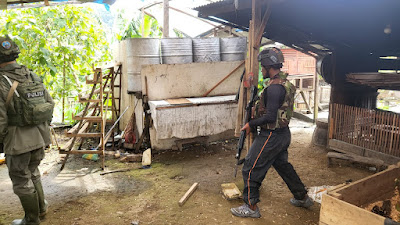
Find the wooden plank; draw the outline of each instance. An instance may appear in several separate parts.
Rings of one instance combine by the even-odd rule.
[[[331,102],[329,105],[329,115],[328,126],[329,130],[328,134],[328,138],[331,139],[333,138],[334,125],[333,110],[333,105]]]
[[[348,141],[347,128],[348,122],[347,109],[347,105],[343,105],[343,115],[342,113],[343,120],[342,129],[343,127],[342,131],[343,135],[343,141],[347,142],[346,143],[350,142]]]
[[[203,93],[203,97],[205,97],[209,94],[224,81],[229,77],[236,71],[244,64],[244,61],[241,61],[243,62],[234,69],[227,75],[222,79],[215,85],[209,90],[204,94]]]
[[[104,152],[101,150],[73,150],[68,151],[64,150],[60,150],[59,153],[60,154],[75,154],[73,155],[80,154],[101,154]]]
[[[225,199],[230,200],[237,199],[241,198],[242,194],[238,188],[235,183],[224,183],[226,184],[221,184],[222,192]]]
[[[95,90],[91,96],[91,93],[87,94],[83,96],[79,96],[79,99],[86,100],[88,99],[93,95],[100,93],[100,88],[99,88]]]
[[[368,148],[369,140],[370,133],[369,132],[370,123],[369,122],[370,120],[368,112],[368,109],[363,109],[363,122],[359,125],[361,125],[363,129],[362,131],[362,135],[361,137],[363,141],[362,146],[362,147],[367,148]]]
[[[90,80],[86,79],[86,84],[98,84],[102,82],[100,81]]]
[[[82,103],[89,103],[87,102],[92,103],[101,103],[102,101],[102,99],[79,99],[79,102]]]
[[[100,116],[91,116],[81,117],[75,116],[71,119],[76,120],[87,120],[89,122],[102,122],[103,120],[104,119]]]
[[[340,140],[331,139],[328,143],[329,148],[333,150],[345,153],[352,153],[358,155],[363,155],[364,151],[361,147],[355,146],[353,145]]]
[[[393,167],[357,181],[351,183],[341,190],[336,192],[341,194],[344,201],[357,206],[361,206],[375,201],[383,199],[378,199],[386,194],[394,191],[395,180],[400,178],[400,167]]]
[[[179,98],[177,99],[168,99],[164,101],[166,101],[172,105],[187,104],[193,104],[192,102],[185,98]]]
[[[267,7],[265,12],[258,30],[255,37],[256,37],[256,41],[255,39],[258,48],[260,46],[264,31],[270,17],[271,13],[271,4],[268,0],[267,3]]]
[[[307,110],[311,112],[311,108],[309,104],[306,99],[305,95],[303,91],[300,91],[300,93],[306,105]]]
[[[87,138],[100,137],[103,135],[100,133],[76,133],[78,134],[73,133],[72,134],[68,134],[67,138],[68,137],[78,137]]]
[[[334,105],[335,121],[335,127],[334,125],[335,130],[335,134],[333,138],[340,139],[338,136],[339,132],[338,128],[339,126],[339,109],[338,104],[335,103]]]
[[[352,139],[352,116],[354,115],[351,115],[352,111],[352,107],[350,106],[346,106],[347,110],[345,111],[347,112],[346,117],[347,118],[346,129],[347,130],[346,135],[348,142],[349,143],[351,143]]]
[[[373,123],[371,125],[372,132],[373,144],[372,148],[369,148],[375,150],[376,150],[377,146],[376,147],[377,143],[377,135],[375,127],[376,127],[377,123],[377,116],[378,116],[376,111],[374,111],[373,116]]]
[[[179,206],[183,206],[185,203],[194,192],[197,188],[198,187],[198,183],[194,183],[190,188],[179,201],[179,203],[178,201]]]
[[[341,130],[342,126],[342,105],[336,104],[335,103],[337,110],[337,138],[338,140],[342,140]]]
[[[72,149],[75,142],[75,141],[79,141],[80,139],[79,137],[76,137],[72,138],[66,143],[61,147],[61,150],[68,150]]]
[[[397,133],[396,131],[395,143],[394,141],[395,145],[394,149],[395,153],[395,156],[400,157],[400,142],[399,144],[400,140],[400,117],[398,114],[397,117],[397,123],[395,124]]]
[[[123,172],[127,172],[132,170],[136,168],[126,168],[124,169],[120,169],[109,171],[107,171],[100,173],[100,175],[104,175],[114,173]]]
[[[383,111],[384,116],[383,131],[383,143],[382,145],[383,149],[383,153],[387,154],[389,153],[388,150],[387,146],[388,140],[388,130],[387,130],[390,123],[389,120],[390,115],[388,113],[384,112]]]
[[[74,134],[78,133],[82,133],[86,132],[90,124],[89,122],[85,121],[83,125],[79,131],[80,132],[76,132],[76,130],[78,127],[76,126],[72,129],[68,131],[65,135],[67,137],[75,137]]]
[[[379,129],[379,133],[378,136],[379,140],[378,145],[378,149],[376,149],[380,152],[382,152],[382,148],[381,148],[383,140],[383,129]],[[379,119],[380,117],[378,127],[381,127],[382,128],[384,120],[384,117],[383,112],[379,112],[378,111]]]
[[[365,210],[354,205],[348,203],[344,201],[333,197],[328,194],[324,194],[322,197],[321,207],[320,214],[320,223],[331,225],[353,225],[357,224],[368,225],[383,225],[385,218],[381,216]]]
[[[400,157],[398,157],[382,153],[378,151],[374,150],[367,149],[347,143],[346,142],[334,139],[332,139],[328,141],[328,147],[329,149],[344,153],[349,153],[367,157],[379,159],[383,160],[387,165],[395,164],[400,161]]]
[[[237,114],[235,130],[235,137],[239,137],[240,135],[240,131],[242,124],[244,111],[244,107],[245,103],[244,102],[244,89],[243,80],[240,84],[240,89],[238,103]]]
[[[84,115],[84,111],[82,111],[78,113],[77,114],[72,116],[73,117],[82,117]],[[89,110],[87,113],[88,114],[94,113],[92,112],[95,110],[91,109],[93,110]],[[92,102],[91,104],[93,104]],[[90,105],[89,108],[90,109]]]
[[[164,0],[163,3],[163,15],[164,13],[163,18],[163,36],[164,38],[168,38],[169,36],[169,0]]]
[[[328,152],[327,156],[329,160],[330,159],[333,159],[332,158],[344,160],[352,162],[362,163],[363,164],[377,166],[378,168],[378,169],[383,167],[385,164],[383,160],[365,157],[357,155],[351,154],[345,154],[334,152]]]
[[[364,156],[372,158],[382,159],[385,163],[389,165],[398,163],[400,161],[400,157],[398,157],[391,155],[380,152],[375,150],[365,149],[364,150]]]
[[[357,126],[358,140],[358,145],[362,147],[365,147],[365,142],[366,144],[365,138],[363,137],[365,133],[365,128],[366,124],[365,122],[366,118],[365,109],[359,108],[359,113],[360,111],[359,117],[356,117],[356,119],[358,122]]]
[[[70,130],[69,129],[67,133],[75,133],[78,128],[80,124],[78,122],[75,126],[74,124],[74,128],[73,126]],[[87,125],[88,126],[89,125],[88,121],[84,121],[86,120],[82,121],[83,124],[82,127]]]

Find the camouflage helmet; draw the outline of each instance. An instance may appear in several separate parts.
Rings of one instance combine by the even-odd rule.
[[[274,47],[272,48],[268,48],[264,49],[260,52],[258,56],[258,60],[261,64],[263,66],[269,66],[282,64],[284,61],[284,57],[280,49]]]
[[[9,38],[7,34],[6,36],[0,36],[0,58],[10,58],[14,57],[17,58],[19,53],[20,53],[20,50],[16,43]]]

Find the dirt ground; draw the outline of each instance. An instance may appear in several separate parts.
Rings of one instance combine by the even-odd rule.
[[[292,197],[286,185],[273,168],[268,173],[261,187],[261,201],[259,205],[262,217],[258,219],[238,218],[231,215],[230,208],[242,205],[242,200],[227,201],[221,195],[221,183],[235,182],[240,189],[244,189],[240,171],[236,179],[233,177],[237,139],[228,140],[212,143],[207,147],[200,145],[186,146],[183,151],[166,151],[153,153],[153,163],[151,169],[137,169],[142,165],[138,163],[123,163],[111,158],[106,160],[107,170],[123,168],[134,168],[128,172],[115,173],[101,176],[100,164],[77,157],[72,157],[63,171],[59,172],[60,165],[54,160],[59,158],[57,151],[50,151],[42,163],[43,181],[45,192],[50,205],[49,212],[42,224],[69,224],[73,225],[84,224],[192,224],[274,224],[305,225],[318,224],[320,207],[318,202],[308,210],[291,206],[288,201]],[[289,152],[289,159],[307,187],[327,185],[337,185],[350,180],[354,181],[373,174],[367,167],[336,164],[328,168],[326,156],[327,149],[311,145],[312,134],[314,127],[310,124],[300,122],[291,125],[292,135],[292,142]],[[13,193],[6,166],[2,165],[0,169],[0,225],[9,223],[14,219],[24,215],[17,198]],[[187,202],[181,208],[177,203],[194,182],[199,182],[199,187]]]

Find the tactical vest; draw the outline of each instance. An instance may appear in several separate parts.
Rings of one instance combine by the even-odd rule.
[[[296,90],[295,86],[289,82],[286,78],[287,78],[287,73],[280,72],[277,78],[266,81],[264,89],[261,91],[259,100],[256,101],[254,109],[254,118],[258,118],[264,115],[267,111],[264,99],[264,93],[270,85],[275,84],[279,84],[284,87],[286,91],[284,99],[282,106],[278,109],[277,114],[277,119],[275,122],[263,125],[260,127],[265,129],[274,130],[280,128],[288,127],[291,118],[293,114],[294,98]]]
[[[35,74],[29,71],[26,67],[22,67],[22,69],[27,76],[22,76],[19,74],[20,79],[18,81],[19,83],[16,89],[12,94],[13,108],[11,104],[6,105],[7,109],[8,125],[11,126],[24,126],[37,125],[47,121],[51,121],[54,107],[53,104],[46,101],[45,93],[46,91],[44,86],[40,78]],[[12,71],[0,71],[0,76],[8,85],[12,86],[14,81],[11,77],[15,77],[16,72]],[[27,78],[28,75],[30,79]]]

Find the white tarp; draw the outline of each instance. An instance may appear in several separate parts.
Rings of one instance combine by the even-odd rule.
[[[156,139],[163,139],[178,138],[182,139],[191,138],[202,136],[209,136],[222,133],[223,132],[235,128],[235,124],[237,112],[237,104],[234,100],[236,96],[232,95],[230,96],[222,96],[199,98],[186,98],[187,102],[180,104],[171,104],[165,100],[157,101],[149,101],[151,116],[153,120],[153,125],[157,135]]]

